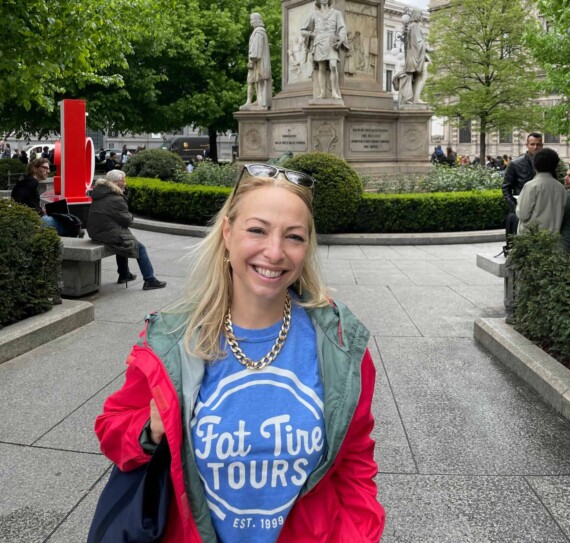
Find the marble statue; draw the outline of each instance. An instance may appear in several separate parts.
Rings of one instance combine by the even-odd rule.
[[[251,25],[254,29],[250,37],[249,44],[248,58],[247,93],[247,102],[239,109],[270,109],[272,100],[272,85],[270,55],[269,43],[267,33],[260,13],[251,13],[250,20]],[[254,93],[256,98],[255,102],[253,101]]]
[[[318,70],[318,91],[317,98],[322,99],[326,98],[327,69],[330,73],[331,98],[338,100],[342,100],[339,84],[339,73],[340,57],[339,52],[341,48],[348,50],[347,28],[341,12],[330,7],[332,0],[315,0],[316,9],[311,14],[301,29],[301,33],[304,38],[306,55],[311,53],[313,57],[314,69]]]
[[[425,83],[427,76],[427,65],[429,62],[428,50],[429,51],[425,37],[419,23],[422,16],[422,10],[412,10],[410,17],[410,21],[406,35],[406,53],[403,68],[394,75],[393,82],[393,86],[398,92],[398,101],[400,105],[419,103],[425,103],[420,100],[420,95]]]

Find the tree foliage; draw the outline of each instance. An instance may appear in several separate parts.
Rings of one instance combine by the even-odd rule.
[[[154,17],[148,0],[90,0],[86,2],[79,0],[29,0],[25,2],[14,0],[4,0],[0,5],[0,18],[2,22],[0,34],[0,107],[13,106],[30,109],[34,104],[47,111],[54,110],[57,97],[66,91],[71,84],[79,88],[94,82],[104,85],[121,84],[120,74],[106,71],[110,66],[125,65],[124,55],[131,51],[130,39],[141,27],[141,16],[152,24]]]
[[[560,102],[554,105],[549,105],[545,110],[545,129],[554,134],[561,134],[570,135],[570,6],[568,0],[535,0],[536,7],[544,19],[545,24],[539,28],[530,28],[526,34],[526,41],[534,57],[545,73],[545,77],[541,82],[541,87],[547,93],[560,95]]]
[[[458,122],[473,120],[478,121],[480,136],[480,154],[485,157],[486,131],[493,130],[533,127],[538,118],[532,99],[538,96],[538,88],[534,66],[523,40],[524,32],[533,24],[522,0],[451,0],[449,7],[433,13],[430,26],[430,43],[433,49],[429,66],[430,76],[427,81],[425,91],[428,100],[437,115],[450,117]]]
[[[246,89],[248,40],[252,29],[249,22],[250,14],[255,11],[262,15],[270,40],[275,87],[280,83],[281,45],[281,9],[279,0],[248,0],[241,2],[230,0],[209,1],[203,0],[139,0],[155,7],[159,13],[146,20],[136,6],[128,8],[138,19],[135,32],[129,32],[127,41],[97,51],[97,59],[115,59],[99,63],[85,77],[65,79],[65,84],[56,85],[51,94],[51,104],[65,98],[84,98],[87,102],[90,128],[132,133],[173,131],[189,125],[206,130],[211,134],[236,128],[232,113],[245,101]],[[55,131],[59,126],[59,112],[51,107],[49,101],[36,100],[19,107],[23,102],[10,104],[17,107],[0,108],[0,128],[17,127],[22,134]],[[120,33],[119,25],[108,27],[106,21],[93,22],[97,35],[107,36]],[[52,43],[54,51],[61,49],[64,44]],[[114,5],[125,0],[114,0]],[[102,0],[95,0],[95,6]]]

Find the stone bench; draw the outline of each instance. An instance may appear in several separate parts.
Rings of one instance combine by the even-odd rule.
[[[505,278],[507,277],[508,271],[506,267],[506,257],[503,255],[499,256],[495,256],[491,254],[486,254],[478,253],[476,259],[477,268],[478,267],[498,277]]]
[[[512,321],[514,309],[514,275],[512,269],[507,267],[506,258],[504,255],[496,256],[492,254],[485,254],[479,253],[476,257],[476,263],[478,267],[496,276],[504,279],[504,303],[507,314],[507,322],[510,323]]]
[[[88,238],[76,238],[62,237],[61,240],[63,245],[62,272],[63,287],[61,289],[61,294],[65,296],[74,297],[83,296],[98,291],[101,285],[101,260],[106,257],[116,254],[106,246],[100,243],[95,242]]]

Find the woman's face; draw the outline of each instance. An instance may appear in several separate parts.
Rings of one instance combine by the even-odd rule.
[[[283,187],[271,185],[257,188],[246,194],[238,204],[236,217],[231,224],[226,216],[223,231],[223,235],[233,271],[232,279],[234,304],[259,302],[263,304],[271,303],[282,304],[287,288],[300,277],[309,245],[309,232],[310,212],[301,198]]]

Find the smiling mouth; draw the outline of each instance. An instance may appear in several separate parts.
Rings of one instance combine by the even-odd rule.
[[[276,278],[281,276],[284,272],[285,271],[274,271],[262,268],[255,266],[253,266],[253,268],[258,274],[268,278]]]

